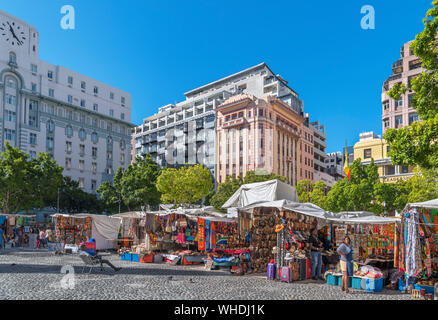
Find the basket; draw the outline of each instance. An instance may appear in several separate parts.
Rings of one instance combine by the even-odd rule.
[[[338,280],[339,276],[336,276],[332,274],[327,274],[327,283],[328,285],[332,285],[334,286],[338,285]]]
[[[133,253],[131,254],[131,258],[132,256],[131,261],[135,262],[139,262],[140,259],[139,254]]]
[[[434,288],[433,286],[429,286],[414,284],[413,288],[417,290],[423,289],[426,290],[426,294],[434,294]]]

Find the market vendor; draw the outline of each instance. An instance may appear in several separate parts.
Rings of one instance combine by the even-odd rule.
[[[348,277],[353,275],[353,249],[350,245],[351,241],[350,236],[346,235],[342,244],[338,247],[337,251],[340,256],[340,265],[342,273],[342,287],[341,289],[347,293],[351,293],[348,288]]]
[[[309,238],[309,242],[311,251],[312,265],[312,277],[313,281],[318,279],[323,280],[321,276],[322,258],[321,251],[322,253],[323,247],[323,243],[319,240],[317,227],[311,230],[311,234]]]
[[[105,264],[112,268],[116,272],[121,270],[123,268],[119,267],[115,267],[109,260],[103,259],[102,258],[102,257],[97,255],[95,256],[90,255],[87,251],[86,253],[87,248],[85,245],[81,245],[80,248],[80,254],[78,255],[84,255],[92,257],[92,259],[97,259],[100,264],[101,268],[103,268],[103,264]]]

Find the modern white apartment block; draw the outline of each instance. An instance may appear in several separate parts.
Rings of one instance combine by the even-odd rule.
[[[175,104],[170,104],[160,108],[157,114],[143,120],[143,124],[133,129],[134,156],[142,156],[149,153],[155,161],[162,166],[175,167],[182,165],[199,163],[207,166],[214,177],[216,160],[215,147],[215,127],[216,123],[215,108],[232,96],[241,93],[249,94],[259,98],[270,95],[281,99],[303,117],[303,104],[297,93],[288,86],[287,82],[279,75],[275,75],[264,62],[255,66],[200,87],[185,93],[185,101]]]
[[[39,59],[39,35],[37,30],[25,22],[0,10],[0,133],[0,145],[3,151],[6,139],[13,146],[18,147],[34,157],[40,152],[49,152],[52,156],[64,169],[64,175],[76,180],[85,191],[94,192],[101,182],[110,179],[119,166],[126,167],[131,160],[131,97],[128,93],[63,67],[48,63]]]

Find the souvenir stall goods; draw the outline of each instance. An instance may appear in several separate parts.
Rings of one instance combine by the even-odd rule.
[[[438,199],[427,202],[416,204],[408,204],[402,214],[402,221],[399,232],[397,233],[399,244],[399,252],[396,262],[399,268],[405,270],[405,280],[399,280],[399,289],[412,290],[413,294],[420,299],[426,299],[425,295],[418,294],[422,289],[428,294],[434,295],[434,287],[438,281]]]
[[[86,242],[91,237],[92,217],[78,217],[58,215],[55,219],[55,238],[56,242],[61,242],[67,244],[74,244],[78,245],[82,242]]]

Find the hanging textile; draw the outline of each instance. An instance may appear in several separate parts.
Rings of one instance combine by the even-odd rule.
[[[197,238],[198,244],[198,250],[201,251],[205,251],[205,220],[203,219],[198,218],[198,240]]]
[[[416,275],[419,267],[417,258],[418,254],[418,247],[417,243],[418,239],[418,216],[415,207],[407,212],[405,216],[405,220],[406,254],[406,273],[408,276],[412,276]]]

